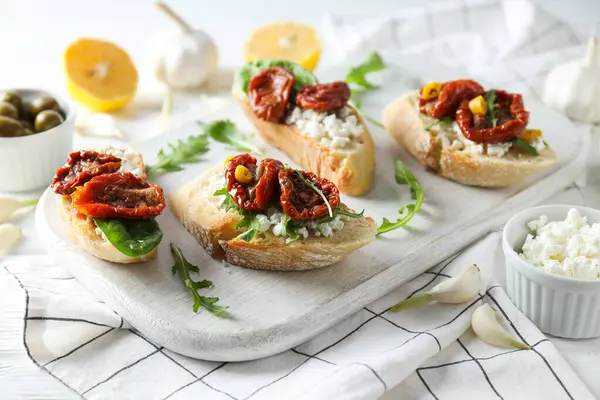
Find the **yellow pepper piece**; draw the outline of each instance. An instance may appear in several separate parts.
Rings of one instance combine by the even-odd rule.
[[[431,82],[424,86],[422,90],[421,97],[426,100],[434,99],[434,98],[438,97],[442,87],[442,83],[438,82]]]
[[[237,156],[233,155],[225,159],[224,163],[225,167],[228,163],[230,161],[235,157]]]
[[[247,183],[251,181],[252,180],[252,176],[249,170],[249,169],[242,165],[238,165],[235,170],[235,176],[236,180],[242,183]]]
[[[478,115],[485,115],[487,112],[487,104],[483,96],[480,95],[469,101],[469,108],[473,114]]]
[[[525,130],[521,132],[518,136],[522,139],[531,142],[538,138],[538,137],[542,137],[542,131],[539,129],[525,129]]]

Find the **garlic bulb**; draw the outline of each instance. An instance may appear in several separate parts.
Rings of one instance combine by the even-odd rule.
[[[7,255],[15,244],[22,238],[22,233],[21,229],[17,226],[10,224],[4,224],[0,226],[0,257]]]
[[[157,79],[171,88],[182,89],[190,88],[199,86],[206,82],[208,78],[216,72],[218,67],[218,54],[216,45],[210,36],[203,31],[193,29],[170,8],[162,2],[158,2],[154,5],[177,25],[177,30],[169,33],[165,33],[156,49],[154,72]]]
[[[393,312],[426,304],[432,301],[436,301],[442,303],[458,304],[466,302],[472,299],[479,293],[481,276],[479,268],[474,263],[465,269],[458,275],[452,278],[446,280],[440,283],[427,292],[413,296],[397,304],[389,310]]]
[[[491,345],[500,347],[511,348],[529,349],[530,347],[512,337],[508,331],[499,323],[496,317],[496,313],[490,305],[486,303],[477,308],[472,315],[471,326],[476,335],[483,341]]]
[[[543,103],[560,111],[569,117],[579,121],[590,123],[600,123],[600,64],[597,53],[598,37],[590,37],[588,44],[586,56],[583,60],[573,60],[556,66],[547,76],[543,95]]]

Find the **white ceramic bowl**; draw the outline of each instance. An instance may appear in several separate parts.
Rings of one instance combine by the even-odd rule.
[[[527,223],[544,215],[548,216],[549,221],[565,220],[569,209],[576,208],[582,216],[586,216],[589,224],[600,222],[600,210],[580,206],[560,205],[547,205],[524,210],[512,217],[505,226],[502,240],[506,263],[506,282],[508,295],[518,308],[542,331],[548,334],[566,338],[590,338],[600,336],[600,280],[591,280],[569,277],[553,274],[531,264],[518,255],[529,231]]]
[[[49,185],[56,171],[65,161],[72,148],[72,142],[74,130],[74,108],[72,103],[64,97],[45,90],[23,89],[5,89],[19,93],[25,101],[30,101],[39,96],[44,95],[52,96],[56,99],[65,115],[65,121],[55,128],[28,136],[13,138],[0,138],[0,191],[26,191],[40,188]]]

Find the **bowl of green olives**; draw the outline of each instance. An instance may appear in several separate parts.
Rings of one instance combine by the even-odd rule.
[[[63,164],[65,155],[71,151],[74,128],[74,108],[71,102],[64,97],[43,90],[25,89],[0,90],[0,191],[26,191],[40,188],[49,184],[56,169]]]

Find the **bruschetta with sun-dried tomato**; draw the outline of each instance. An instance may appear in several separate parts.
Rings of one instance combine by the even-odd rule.
[[[261,60],[247,64],[236,72],[233,93],[247,117],[257,129],[261,137],[268,143],[280,149],[297,164],[321,177],[326,178],[335,183],[342,192],[351,195],[363,195],[371,186],[374,178],[375,164],[374,143],[361,115],[348,101],[350,97],[350,90],[346,82],[318,83],[314,75],[300,66],[291,62],[276,60]]]
[[[270,270],[305,270],[323,267],[336,263],[352,252],[375,240],[376,224],[372,219],[350,209],[341,202],[338,188],[334,183],[311,172],[294,169],[274,159],[266,158],[260,161],[248,154],[240,154],[207,171],[197,179],[191,181],[169,195],[171,210],[187,229],[212,256],[224,258],[227,262],[245,267]]]
[[[71,153],[65,165],[58,170],[50,187],[59,197],[58,206],[61,217],[68,227],[69,234],[82,249],[98,258],[117,263],[129,263],[145,261],[156,257],[158,245],[162,238],[163,234],[155,219],[166,206],[162,189],[158,186],[148,183],[141,155],[136,152],[109,147],[104,149],[82,150]]]
[[[457,80],[443,83],[433,82],[426,85],[421,90],[407,93],[390,104],[383,110],[382,121],[387,131],[410,153],[421,163],[446,178],[468,185],[486,187],[501,187],[510,185],[536,172],[549,168],[557,162],[556,154],[543,139],[541,130],[528,128],[529,113],[525,108],[522,95],[494,89],[486,90],[478,83],[472,80]]]

